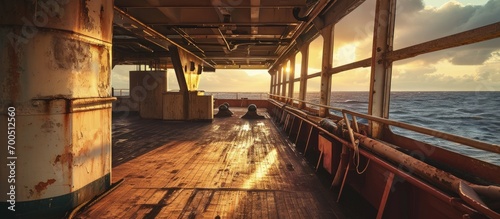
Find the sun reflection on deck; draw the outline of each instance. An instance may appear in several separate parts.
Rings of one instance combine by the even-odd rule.
[[[294,218],[337,218],[328,203],[321,201],[325,199],[319,181],[311,175],[311,169],[303,167],[287,149],[284,141],[269,119],[254,121],[243,120],[236,116],[207,123],[168,122],[130,118],[120,122],[134,121],[134,125],[116,125],[117,129],[113,131],[115,139],[114,150],[115,162],[120,162],[113,169],[113,182],[124,178],[123,183],[113,191],[74,218],[216,218]],[[246,108],[231,108],[235,114],[241,115],[246,112]],[[295,166],[293,172],[283,166],[290,164]],[[266,115],[267,111],[263,110],[262,114]],[[149,127],[146,132],[143,127]]]
[[[242,125],[241,129],[243,130],[241,131],[250,131],[251,129],[250,125],[247,121],[246,123]]]
[[[260,161],[256,168],[255,172],[246,180],[242,187],[242,188],[246,189],[250,189],[253,188],[254,184],[259,181],[268,174],[269,171],[272,165],[276,162],[277,158],[277,153],[276,149],[274,149],[261,161]]]

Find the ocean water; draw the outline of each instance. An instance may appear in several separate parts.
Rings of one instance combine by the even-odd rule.
[[[500,145],[500,92],[392,92],[390,102],[390,119],[461,136],[498,145]],[[399,134],[435,145],[440,147],[495,164],[500,166],[500,155],[480,150],[445,140],[394,127],[393,131]],[[366,114],[368,107],[368,92],[332,92],[330,104],[335,107],[346,109]],[[307,93],[306,100],[310,102],[319,103],[319,93]],[[331,111],[332,114],[341,115],[339,112]],[[226,94],[219,94],[219,98],[223,98]],[[362,118],[360,122],[366,123]],[[229,96],[234,96],[234,94],[227,94]]]

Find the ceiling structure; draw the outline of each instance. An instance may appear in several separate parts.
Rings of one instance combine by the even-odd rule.
[[[160,67],[171,67],[170,63],[168,47],[174,45],[193,54],[203,60],[204,71],[225,68],[260,69],[270,69],[288,54],[294,52],[304,43],[311,40],[318,34],[322,26],[333,22],[364,1],[306,0],[184,0],[180,1],[168,0],[115,0],[115,9],[113,31],[113,65],[120,64],[145,64]]]

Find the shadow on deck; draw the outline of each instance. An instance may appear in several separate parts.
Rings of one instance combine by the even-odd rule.
[[[210,122],[171,122],[159,120],[144,120],[135,115],[125,117],[118,115],[113,118],[113,164],[112,181],[116,182],[123,178],[123,183],[103,198],[79,213],[76,218],[342,218],[337,208],[328,197],[331,197],[314,173],[312,168],[300,157],[294,153],[286,139],[281,135],[270,119],[256,120],[239,119],[247,110],[243,108],[231,108],[236,115],[229,118],[217,118]],[[259,109],[259,113],[268,116],[265,110]]]

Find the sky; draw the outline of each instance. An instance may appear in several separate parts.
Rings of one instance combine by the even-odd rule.
[[[473,44],[431,53],[393,63],[391,90],[396,91],[500,91],[500,38]],[[500,21],[500,0],[457,0],[453,1],[439,0],[398,0],[394,44],[394,50],[490,24]],[[370,57],[372,42],[374,9],[375,0],[368,0],[335,26],[334,45],[334,66],[340,65]],[[270,76],[266,70],[218,70],[214,73],[203,73],[201,79],[199,88],[208,92],[269,92]],[[332,81],[332,91],[365,91],[369,89],[370,68],[361,68],[334,75]],[[321,64],[321,52],[322,39],[318,38],[310,44],[309,73],[319,72]],[[113,88],[128,88],[128,71],[136,68],[117,66],[113,69],[112,78]],[[169,68],[169,91],[178,89],[173,71]],[[319,91],[319,77],[308,81],[308,91]],[[300,63],[295,68],[300,70]]]

